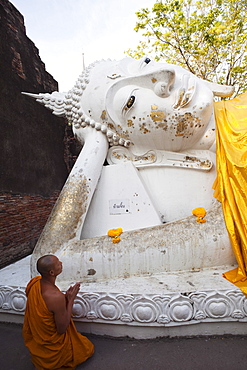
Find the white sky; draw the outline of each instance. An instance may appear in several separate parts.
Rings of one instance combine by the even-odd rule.
[[[135,13],[141,9],[147,7],[151,9],[156,0],[10,0],[13,5],[21,12],[24,17],[27,35],[35,44],[39,51],[40,57],[46,66],[46,70],[59,82],[59,91],[67,91],[72,88],[77,78],[82,70],[82,54],[84,53],[85,66],[96,60],[105,59],[120,59],[126,56],[124,53],[127,49],[136,47],[141,36],[139,32],[137,33],[133,30],[137,21]]]

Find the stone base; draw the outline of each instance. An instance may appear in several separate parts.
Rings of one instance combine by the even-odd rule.
[[[247,300],[241,291],[222,277],[222,272],[231,269],[235,266],[223,266],[215,268],[172,273],[152,274],[146,276],[116,279],[108,281],[82,283],[80,292],[75,301],[73,312],[78,329],[83,332],[120,337],[127,336],[140,339],[170,336],[186,336],[236,334],[243,335],[247,334]],[[17,322],[22,322],[25,308],[25,287],[30,278],[30,256],[7,267],[0,270],[0,321]],[[72,282],[64,282],[58,285],[64,292]]]

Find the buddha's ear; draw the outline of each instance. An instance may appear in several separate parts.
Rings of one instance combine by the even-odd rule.
[[[215,83],[210,82],[205,80],[202,81],[209,87],[209,89],[213,92],[214,96],[224,97],[228,97],[232,96],[235,90],[234,86],[222,85]]]

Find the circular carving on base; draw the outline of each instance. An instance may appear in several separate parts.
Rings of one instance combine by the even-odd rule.
[[[1,309],[4,303],[4,296],[3,292],[0,291],[0,307]]]
[[[21,312],[25,310],[26,304],[26,296],[24,292],[17,290],[10,293],[9,299],[9,303],[12,309],[16,311]]]
[[[119,302],[112,297],[107,297],[107,296],[100,299],[96,302],[96,310],[99,317],[105,320],[115,320],[119,319],[122,313],[122,308]]]
[[[80,298],[77,297],[74,301],[72,313],[75,318],[77,318],[86,317],[87,313],[89,310],[89,306],[87,302],[84,299]]]
[[[205,304],[205,310],[208,316],[212,318],[222,318],[226,317],[231,316],[232,310],[232,305],[228,298],[225,296],[221,295],[217,293],[213,296],[206,299]]]
[[[188,321],[192,318],[193,314],[193,308],[190,302],[183,299],[178,299],[180,300],[177,300],[170,305],[170,309],[169,313],[171,317],[175,322],[179,322]]]
[[[146,299],[139,299],[141,300],[134,301],[131,306],[132,310],[132,314],[135,320],[138,322],[144,323],[148,323],[156,321],[158,314],[158,308],[153,301]]]
[[[242,303],[242,307],[245,314],[246,316],[247,314],[247,300],[244,296],[243,299],[241,303]]]

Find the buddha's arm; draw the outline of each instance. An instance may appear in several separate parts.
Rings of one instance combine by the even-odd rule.
[[[38,242],[35,248],[34,254],[41,255],[49,253],[55,253],[72,239],[79,239],[81,230],[94,192],[99,179],[108,148],[108,142],[106,136],[101,132],[93,129],[89,127],[85,132],[85,142],[80,154],[66,182],[54,207]]]

